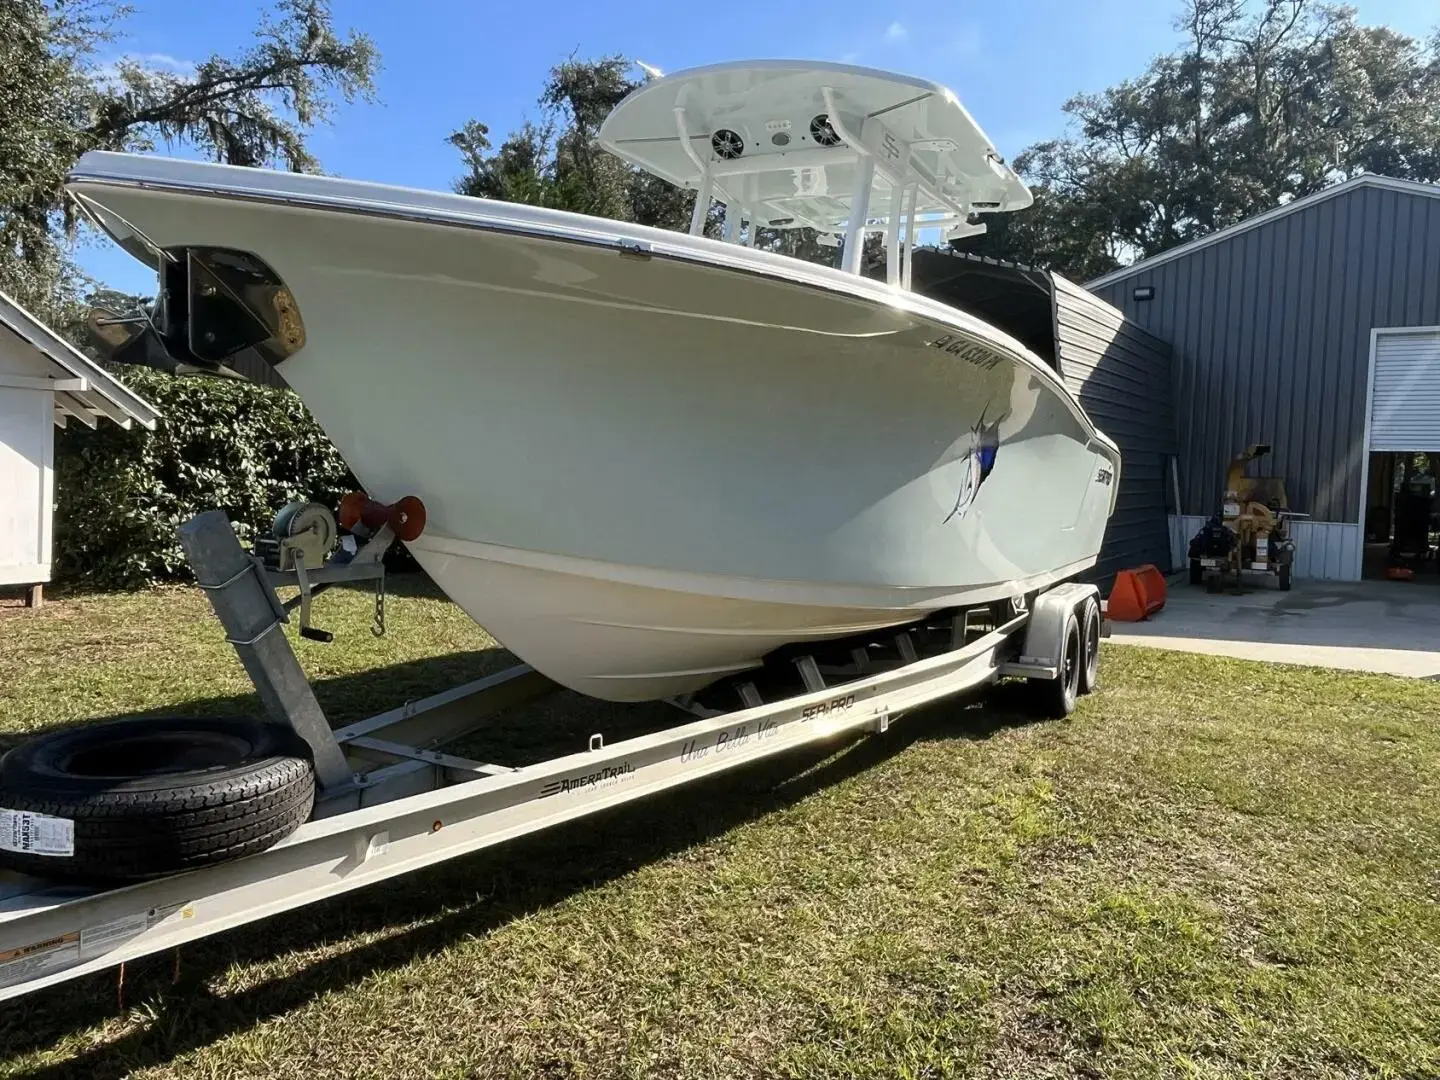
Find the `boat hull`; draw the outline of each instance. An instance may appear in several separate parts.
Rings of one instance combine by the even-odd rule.
[[[511,651],[560,683],[602,699],[643,700],[694,691],[722,674],[754,666],[773,647],[904,623],[935,610],[1030,591],[1094,564],[1111,507],[1119,457],[1049,370],[1011,339],[965,315],[836,273],[786,280],[772,258],[727,246],[726,260],[666,256],[533,229],[533,210],[517,208],[509,227],[494,227],[505,206],[487,203],[488,227],[191,193],[91,184],[84,190],[163,247],[228,246],[259,255],[286,283],[304,320],[305,346],[278,366],[374,498],[419,495],[429,511],[426,533],[409,548],[442,589]],[[709,241],[672,237],[705,255]]]
[[[985,603],[1060,582],[1089,566],[1088,560],[1014,581],[947,590],[864,588],[700,576],[541,554],[426,535],[409,546],[416,559],[453,600],[496,635],[513,652],[574,691],[606,700],[638,701],[696,692],[719,678],[755,668],[766,654],[785,645],[848,638],[908,622],[940,609]]]

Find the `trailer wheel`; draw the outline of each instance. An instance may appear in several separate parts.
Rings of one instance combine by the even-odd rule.
[[[230,860],[267,849],[309,819],[314,803],[315,777],[303,743],[287,727],[241,718],[168,718],[103,722],[48,734],[16,748],[0,759],[0,865],[38,876],[99,884],[144,880]]]
[[[1292,569],[1290,564],[1286,563],[1281,566],[1279,570],[1279,576],[1278,587],[1280,591],[1290,591],[1292,587]]]
[[[1071,612],[1066,617],[1064,628],[1061,638],[1062,648],[1058,663],[1059,672],[1056,678],[1031,680],[1038,697],[1038,705],[1044,714],[1057,719],[1067,717],[1075,708],[1079,691],[1083,659],[1083,641],[1080,629],[1080,623],[1075,613]]]
[[[1204,583],[1204,568],[1199,559],[1189,559],[1189,583],[1192,585],[1200,585]]]
[[[1082,654],[1079,676],[1078,693],[1082,695],[1090,694],[1099,687],[1099,660],[1101,636],[1101,615],[1099,603],[1092,595],[1081,607],[1080,621]]]

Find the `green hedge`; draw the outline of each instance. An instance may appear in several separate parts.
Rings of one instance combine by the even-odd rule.
[[[100,588],[131,588],[189,576],[175,530],[197,513],[220,507],[229,515],[243,544],[252,542],[255,527],[265,527],[282,505],[294,498],[316,499],[336,506],[340,496],[357,485],[343,460],[293,392],[228,379],[178,378],[142,368],[124,367],[116,372],[128,386],[157,407],[162,415],[154,432],[136,426],[127,431],[105,420],[94,431],[74,421],[57,433],[55,467],[57,505],[54,553],[57,579]]]

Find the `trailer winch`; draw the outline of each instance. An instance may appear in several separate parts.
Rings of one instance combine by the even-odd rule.
[[[335,515],[321,503],[296,501],[288,504],[278,513],[272,524],[271,535],[257,540],[256,554],[269,559],[272,547],[275,567],[283,572],[301,568],[318,569],[330,556],[338,541],[338,528]]]

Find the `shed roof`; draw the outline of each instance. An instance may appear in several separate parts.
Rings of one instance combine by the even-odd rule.
[[[1086,283],[1086,287],[1092,289],[1119,281],[1159,265],[1190,254],[1205,247],[1226,241],[1240,234],[1300,211],[1324,201],[1345,195],[1363,187],[1379,188],[1432,198],[1440,198],[1440,186],[1368,173],[1363,174],[1263,212],[1210,234],[1105,274]]]
[[[29,348],[22,351],[35,358],[42,377],[55,382],[56,423],[64,424],[63,416],[72,416],[93,428],[103,416],[126,428],[136,423],[153,430],[159,415],[158,410],[80,352],[6,294],[0,292],[0,324]]]

